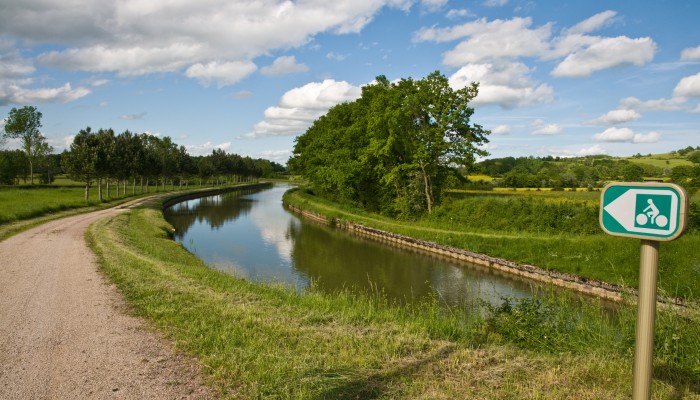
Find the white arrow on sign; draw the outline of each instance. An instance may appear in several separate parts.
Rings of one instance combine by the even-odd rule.
[[[678,206],[678,198],[673,191],[664,189],[649,190],[645,189],[630,189],[605,206],[604,210],[610,214],[625,229],[630,232],[652,234],[660,235],[669,234],[676,230],[678,221],[676,213],[671,212],[669,224],[664,229],[654,228],[646,228],[635,226],[636,199],[638,195],[666,195],[671,197],[671,210],[676,210]]]

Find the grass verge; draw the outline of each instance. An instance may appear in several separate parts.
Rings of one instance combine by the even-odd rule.
[[[199,358],[210,383],[220,389],[222,397],[280,399],[438,399],[471,398],[506,399],[627,399],[632,393],[630,329],[625,320],[631,311],[621,311],[619,319],[612,321],[595,305],[581,307],[560,297],[534,301],[507,301],[500,307],[471,310],[445,310],[435,301],[403,307],[395,306],[379,295],[371,296],[343,292],[331,296],[311,289],[300,294],[291,288],[252,283],[208,268],[169,237],[171,227],[163,220],[158,201],[91,225],[86,237],[98,256],[101,269],[120,289],[137,314],[150,320],[172,340],[178,348]],[[698,324],[670,314],[659,319],[657,358],[653,388],[655,398],[700,399],[699,373]]]

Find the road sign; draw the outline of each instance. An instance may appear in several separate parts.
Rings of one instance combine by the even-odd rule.
[[[680,187],[674,184],[652,183],[613,183],[606,186],[601,194],[600,224],[604,231],[611,235],[638,238],[659,241],[667,241],[672,240],[680,236],[685,228],[687,212],[687,197],[685,191]]]
[[[683,188],[673,184],[651,183],[613,183],[606,186],[601,193],[600,224],[605,232],[612,235],[642,239],[641,244],[639,292],[633,382],[633,400],[651,400],[654,331],[656,308],[659,242],[672,240],[678,238],[685,228],[687,215],[687,196]]]

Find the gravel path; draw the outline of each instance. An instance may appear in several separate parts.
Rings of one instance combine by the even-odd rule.
[[[96,259],[85,243],[84,233],[89,224],[100,218],[120,212],[123,206],[54,221],[14,236],[0,243],[0,399],[171,399],[216,397],[200,383],[198,362],[174,352],[170,343],[163,339],[142,320],[130,315],[120,294],[97,270]]]

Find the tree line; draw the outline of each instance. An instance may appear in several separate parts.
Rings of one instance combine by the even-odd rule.
[[[477,156],[487,155],[478,145],[488,142],[486,136],[490,133],[480,125],[469,123],[474,111],[468,104],[478,94],[478,84],[473,84],[459,90],[452,90],[445,75],[435,72],[420,80],[404,79],[393,83],[380,75],[373,84],[363,87],[361,97],[355,101],[337,105],[313,123],[308,130],[297,138],[289,166],[291,172],[302,175],[310,181],[315,192],[333,200],[353,204],[369,210],[392,215],[413,215],[429,212],[439,203],[450,177],[457,176],[457,167],[471,168]]]
[[[645,178],[669,178],[673,181],[680,184],[690,191],[700,189],[700,145],[696,148],[689,147],[675,151],[671,154],[689,161],[694,165],[679,165],[671,167],[668,159],[665,165],[653,165],[605,155],[566,158],[554,157],[507,157],[484,160],[477,164],[476,171],[498,179],[489,185],[484,182],[473,182],[471,186],[498,186],[516,188],[522,187],[533,188],[592,188],[599,187],[610,181],[641,181]],[[640,154],[633,158],[642,158]]]
[[[128,130],[116,135],[113,129],[101,129],[94,131],[89,126],[76,134],[70,147],[61,154],[44,154],[30,151],[37,142],[46,142],[45,138],[39,133],[41,114],[35,107],[23,107],[23,112],[36,114],[34,119],[23,119],[30,122],[23,127],[15,129],[19,134],[12,134],[13,130],[8,128],[9,122],[5,126],[4,138],[17,138],[26,143],[25,137],[30,136],[33,144],[18,150],[0,152],[0,184],[18,184],[21,178],[26,182],[28,174],[30,183],[34,182],[34,169],[38,165],[44,169],[39,182],[50,184],[56,174],[66,174],[69,178],[83,183],[85,188],[85,200],[89,200],[90,189],[93,184],[97,185],[99,201],[104,198],[103,187],[109,197],[113,189],[117,196],[126,195],[129,188],[132,194],[148,192],[153,185],[156,191],[165,189],[166,185],[188,188],[191,181],[196,181],[200,186],[204,184],[217,185],[233,183],[264,177],[270,178],[286,173],[286,168],[278,163],[263,159],[256,159],[228,153],[221,149],[214,150],[208,156],[190,156],[185,147],[177,144],[169,137],[162,138],[144,133],[136,134]],[[10,120],[17,110],[13,109]]]

